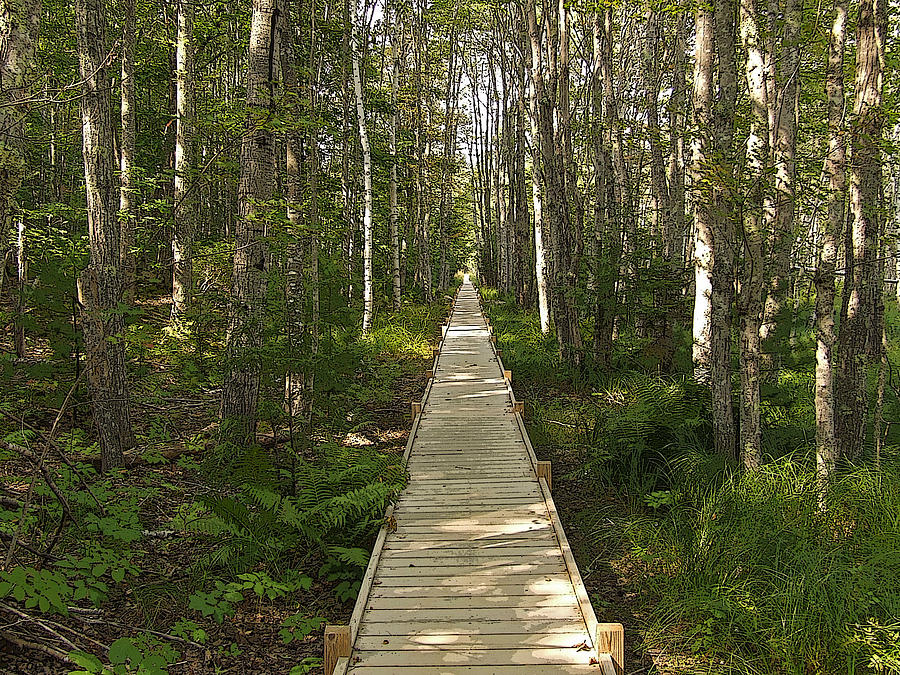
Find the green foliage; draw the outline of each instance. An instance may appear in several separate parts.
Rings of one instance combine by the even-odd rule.
[[[68,605],[74,596],[74,590],[67,582],[64,576],[60,573],[49,570],[40,570],[30,567],[15,567],[10,570],[0,572],[0,597],[12,596],[15,600],[24,603],[25,609],[36,608],[43,612],[53,611],[68,616]]]
[[[209,637],[208,633],[198,624],[191,620],[182,618],[175,623],[170,631],[171,635],[193,641],[199,644],[204,644],[208,641]]]
[[[289,644],[294,641],[303,640],[324,625],[327,620],[322,617],[309,617],[301,613],[297,613],[288,617],[282,621],[281,627],[279,633],[284,644]]]
[[[127,574],[137,575],[140,571],[128,558],[113,551],[96,548],[83,557],[68,556],[55,564],[55,569],[38,569],[31,567],[14,567],[8,571],[0,571],[0,597],[11,597],[24,604],[26,609],[36,608],[43,612],[53,612],[64,615],[69,615],[68,606],[83,600],[88,600],[97,607],[105,599],[109,590],[108,580],[118,583],[122,582]]]
[[[562,371],[555,365],[555,343],[539,335],[535,316],[488,290],[482,294],[494,300],[489,310],[507,366],[516,372],[515,386],[529,401],[527,424],[538,451],[577,469],[561,478],[594,495],[581,513],[566,515],[590,535],[572,542],[594,560],[600,550],[640,597],[638,622],[646,648],[674,654],[691,654],[703,672],[769,674],[898,672],[900,595],[900,465],[893,449],[897,442],[890,427],[880,469],[843,466],[823,500],[814,464],[814,337],[802,321],[795,322],[789,349],[775,355],[781,365],[778,380],[763,383],[762,420],[767,462],[758,472],[744,473],[711,450],[708,392],[691,381],[686,359],[682,376],[663,377],[639,368],[641,361],[628,353],[638,341],[626,332],[619,337],[613,364],[628,369],[615,375],[586,369],[580,373]],[[886,397],[886,420],[899,413],[895,396]],[[684,335],[680,352],[689,353],[689,336]],[[614,617],[618,609],[597,604]],[[900,358],[888,348],[892,366]]]
[[[881,664],[890,672],[898,654],[891,637],[900,608],[900,524],[894,515],[900,511],[900,477],[894,469],[881,474],[860,470],[843,475],[828,493],[823,512],[815,473],[787,461],[768,464],[758,472],[735,475],[713,491],[684,484],[685,499],[658,519],[634,520],[625,529],[631,550],[648,552],[640,583],[655,602],[651,610],[651,641],[673,648],[686,647],[706,655],[730,658],[763,670],[776,663],[778,672],[838,672],[850,663],[859,668]]]
[[[313,548],[323,548],[333,541],[348,543],[362,541],[375,531],[388,501],[405,483],[405,473],[397,456],[380,454],[370,450],[328,445],[320,448],[321,456],[315,461],[297,460],[293,474],[282,474],[282,481],[293,481],[282,485],[283,492],[264,482],[244,482],[235,495],[211,494],[201,499],[208,515],[186,523],[183,519],[177,522],[192,531],[204,532],[224,542],[210,561],[246,569],[259,560],[276,561],[287,555],[297,556]],[[273,467],[260,454],[247,454],[247,462],[235,472],[246,479],[271,475]],[[295,494],[286,494],[292,488]]]
[[[168,667],[179,661],[180,655],[171,645],[146,634],[134,638],[122,637],[115,640],[110,646],[108,654],[109,666],[104,665],[100,659],[94,655],[80,651],[73,651],[68,654],[69,659],[82,670],[69,671],[69,675],[125,675],[129,673],[140,675],[167,675]]]
[[[300,663],[296,665],[289,671],[289,675],[306,675],[314,670],[314,669],[322,667],[322,659],[313,657],[305,657]]]
[[[264,572],[250,572],[237,575],[239,580],[227,583],[217,580],[213,589],[208,592],[198,591],[191,595],[188,608],[199,611],[205,617],[211,616],[217,623],[222,623],[225,618],[234,614],[236,605],[244,601],[246,592],[252,592],[260,599],[273,600],[300,590],[308,590],[312,582],[310,577],[303,575],[289,582],[277,582]]]

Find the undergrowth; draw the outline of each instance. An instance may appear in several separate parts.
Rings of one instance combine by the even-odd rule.
[[[127,611],[134,628],[122,624],[117,636],[72,645],[43,635],[57,659],[66,659],[81,673],[164,673],[177,661],[235,664],[245,647],[223,638],[220,629],[248,612],[275,617],[275,639],[303,648],[328,620],[345,619],[342,612],[355,600],[386,505],[407,481],[395,440],[373,440],[380,429],[392,430],[395,420],[384,416],[423,373],[431,356],[431,342],[447,309],[444,300],[428,305],[405,304],[400,312],[377,314],[372,332],[362,337],[354,325],[323,324],[318,356],[291,356],[277,340],[265,348],[260,407],[260,439],[271,437],[276,442],[241,448],[216,446],[216,400],[222,379],[221,316],[198,316],[173,330],[165,317],[139,312],[130,320],[126,341],[136,409],[137,445],[128,470],[99,475],[99,451],[86,418],[68,413],[51,440],[35,429],[47,428],[71,384],[59,379],[73,350],[62,344],[50,367],[37,361],[20,363],[0,354],[0,372],[6,385],[0,393],[0,498],[0,537],[5,551],[12,535],[19,542],[10,565],[0,573],[0,607],[34,615],[33,626],[90,620],[101,626],[105,612]],[[289,420],[282,407],[283,375],[289,369],[312,373],[316,390],[303,417]],[[286,669],[297,675],[319,668],[321,659],[309,656]],[[35,468],[33,458],[46,451],[45,474]],[[73,401],[84,401],[84,392],[76,386]],[[43,339],[36,325],[30,338]],[[403,404],[396,418],[406,421]]]
[[[637,598],[630,611],[644,651],[681,657],[661,661],[664,672],[774,674],[900,672],[900,468],[893,431],[888,437],[879,469],[868,453],[854,465],[843,464],[823,503],[814,469],[813,338],[800,326],[790,354],[782,355],[779,380],[764,384],[762,410],[767,461],[761,470],[747,474],[712,451],[708,390],[690,380],[690,336],[681,336],[674,372],[662,376],[644,356],[644,342],[629,332],[619,336],[608,372],[589,365],[578,373],[558,366],[555,338],[541,335],[536,313],[518,309],[510,299],[482,289],[506,367],[513,370],[516,390],[527,400],[526,421],[539,454],[566,469],[556,490],[574,490],[578,512],[563,515],[578,525],[573,545],[594,569],[601,558]],[[884,416],[894,420],[898,411],[895,396],[887,396]],[[900,322],[893,306],[887,313],[894,333]],[[899,352],[896,339],[888,349],[893,363]],[[616,606],[603,609],[615,621]]]

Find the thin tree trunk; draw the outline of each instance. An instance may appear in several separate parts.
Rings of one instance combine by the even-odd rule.
[[[193,30],[194,10],[192,0],[178,0],[177,32],[176,37],[176,137],[175,150],[174,207],[172,301],[172,319],[182,319],[191,307],[193,288],[193,248],[197,218],[197,200],[192,186],[195,160],[194,62]]]
[[[24,358],[26,354],[25,331],[25,314],[26,308],[25,295],[28,276],[27,243],[25,221],[21,215],[18,220],[17,229],[16,259],[17,265],[17,285],[15,319],[14,340],[15,353],[18,358]]]
[[[135,24],[135,0],[124,0],[125,19],[123,29],[123,37],[121,63],[120,106],[121,137],[120,172],[120,240],[124,295],[128,299],[132,298],[135,292],[135,272],[134,233],[136,221],[134,198],[135,194],[134,179],[136,140],[135,71],[134,58]]]
[[[734,422],[732,404],[730,331],[731,305],[733,296],[731,219],[727,191],[730,187],[734,105],[736,94],[733,47],[733,4],[724,2],[717,5],[715,13],[709,7],[697,7],[696,12],[694,102],[696,133],[693,151],[693,174],[696,238],[694,244],[695,268],[695,295],[693,329],[693,357],[695,379],[711,386],[714,442],[718,452],[728,457],[735,456]],[[714,99],[713,77],[717,54],[719,66],[719,100]]]
[[[672,211],[669,188],[666,177],[658,108],[660,84],[660,63],[658,46],[662,42],[658,27],[659,21],[658,13],[651,9],[646,22],[644,65],[644,81],[646,92],[647,128],[650,150],[651,188],[652,199],[651,226],[656,245],[656,251],[663,261],[663,276],[654,294],[656,308],[655,315],[650,321],[661,369],[670,370],[675,347],[673,326],[670,307],[674,302],[674,285],[676,264],[674,259],[672,238],[675,225]]]
[[[757,469],[761,463],[760,388],[760,328],[763,306],[763,272],[764,260],[763,237],[764,200],[767,191],[768,129],[768,97],[766,85],[765,60],[757,23],[757,0],[740,0],[741,35],[745,53],[745,73],[751,104],[750,130],[747,140],[747,200],[743,225],[743,266],[738,303],[738,313],[740,325],[741,402],[740,409],[740,456],[745,469]]]
[[[32,86],[31,78],[35,63],[42,9],[41,0],[19,0],[0,3],[0,268],[0,293],[2,293],[10,247],[9,235],[16,210],[15,196],[25,176],[27,167],[25,153],[25,124],[28,108],[27,99]]]
[[[241,144],[239,196],[239,216],[235,228],[235,251],[233,261],[231,302],[227,340],[227,370],[223,386],[221,413],[223,439],[244,445],[255,442],[255,434],[260,383],[263,339],[264,301],[268,282],[266,258],[264,214],[273,195],[275,167],[274,136],[269,124],[274,112],[275,101],[273,76],[280,52],[280,10],[277,0],[254,0],[252,9],[247,74],[247,113],[246,130]]]
[[[835,404],[834,367],[836,342],[834,313],[835,295],[835,267],[843,227],[846,190],[846,147],[844,125],[845,97],[844,92],[844,60],[848,5],[848,0],[834,0],[832,29],[829,35],[825,82],[828,120],[828,152],[825,163],[825,172],[828,178],[827,215],[821,230],[821,242],[815,276],[816,298],[816,332],[817,336],[815,405],[816,417],[817,472],[824,492],[837,460],[839,448],[835,438]]]
[[[395,22],[392,37],[391,97],[393,109],[390,128],[389,147],[391,158],[390,183],[389,187],[390,209],[391,260],[392,268],[392,301],[394,312],[400,311],[401,305],[401,276],[399,222],[397,136],[399,128],[400,109],[399,96],[399,81],[401,64],[400,47],[403,40],[402,36],[398,40],[398,34],[401,30],[401,22],[399,18],[399,8],[395,8]]]
[[[359,136],[361,147],[363,164],[364,200],[363,230],[364,234],[363,263],[363,297],[364,307],[362,323],[362,333],[367,334],[372,326],[374,307],[373,282],[373,221],[372,159],[366,123],[360,62],[365,53],[364,37],[362,27],[359,23],[360,19],[356,18],[354,25],[356,36],[352,58],[353,82],[357,114]]]
[[[781,43],[782,53],[777,65],[777,93],[769,93],[769,98],[775,102],[774,125],[770,135],[773,140],[772,152],[774,163],[774,205],[772,241],[771,270],[761,330],[761,338],[769,342],[779,334],[778,326],[790,281],[791,253],[795,239],[795,224],[796,124],[800,58],[803,0],[786,0],[784,37]],[[777,351],[778,344],[770,344],[765,355],[766,370],[772,376],[776,375],[776,360],[772,358],[773,349]]]
[[[111,84],[107,66],[106,25],[101,0],[77,0],[75,8],[80,71],[82,79],[82,145],[87,196],[87,213],[90,248],[90,263],[80,279],[79,297],[83,310],[82,323],[85,339],[87,377],[91,393],[94,418],[100,440],[103,471],[123,465],[125,453],[134,443],[131,421],[124,346],[125,325],[121,312],[116,311],[122,298],[122,274],[118,201],[115,189],[114,172],[116,164],[110,97]]]

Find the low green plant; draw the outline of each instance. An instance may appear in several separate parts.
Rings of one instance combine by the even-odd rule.
[[[326,623],[326,619],[322,617],[310,617],[302,613],[298,613],[288,617],[282,621],[279,633],[284,644],[289,644],[292,642],[304,639],[313,633]]]
[[[168,675],[168,667],[179,661],[180,655],[170,644],[146,634],[142,634],[134,638],[120,637],[111,644],[108,653],[109,666],[105,665],[96,655],[80,651],[73,651],[68,654],[69,660],[81,669],[69,671],[69,675],[124,675],[133,673],[137,675]]]
[[[234,614],[236,605],[244,601],[246,593],[250,592],[261,600],[273,600],[300,590],[309,590],[313,580],[304,574],[288,582],[276,582],[266,572],[249,572],[238,575],[238,580],[226,583],[216,579],[214,588],[207,592],[197,591],[189,597],[189,608],[199,611],[205,618],[210,616],[218,623],[222,623],[226,617]]]
[[[314,657],[305,657],[300,663],[296,665],[289,671],[289,675],[306,675],[316,669],[322,667],[322,659]]]

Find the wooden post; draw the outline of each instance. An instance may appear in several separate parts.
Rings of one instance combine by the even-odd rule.
[[[504,370],[504,377],[507,381],[511,382],[512,380],[512,371],[510,370]]]
[[[426,371],[426,379],[432,379],[434,376],[434,371],[430,369]]]
[[[343,657],[349,657],[351,654],[351,635],[350,626],[346,625],[327,625],[325,629],[324,638],[325,643],[324,650],[324,670],[327,675],[332,675],[336,664],[339,659]]]
[[[410,405],[411,405],[411,421],[415,421],[416,417],[421,414],[422,410],[422,402],[413,401]]]
[[[625,656],[624,643],[624,629],[622,623],[599,623],[597,630],[596,644],[599,653],[610,653],[614,663],[616,675],[624,675]]]
[[[440,348],[433,348],[432,353],[433,351],[433,359],[435,359],[439,356],[440,352]]]
[[[498,357],[498,358],[502,358],[503,353],[502,349],[498,349],[500,348],[496,349],[496,353]]]
[[[518,413],[524,415],[524,401],[513,401],[513,413]]]
[[[551,461],[537,461],[536,474],[538,479],[542,478],[546,481],[548,488],[552,490],[552,476]]]
[[[493,333],[490,337],[491,343],[494,345],[496,345],[497,341],[496,335],[493,335]]]

